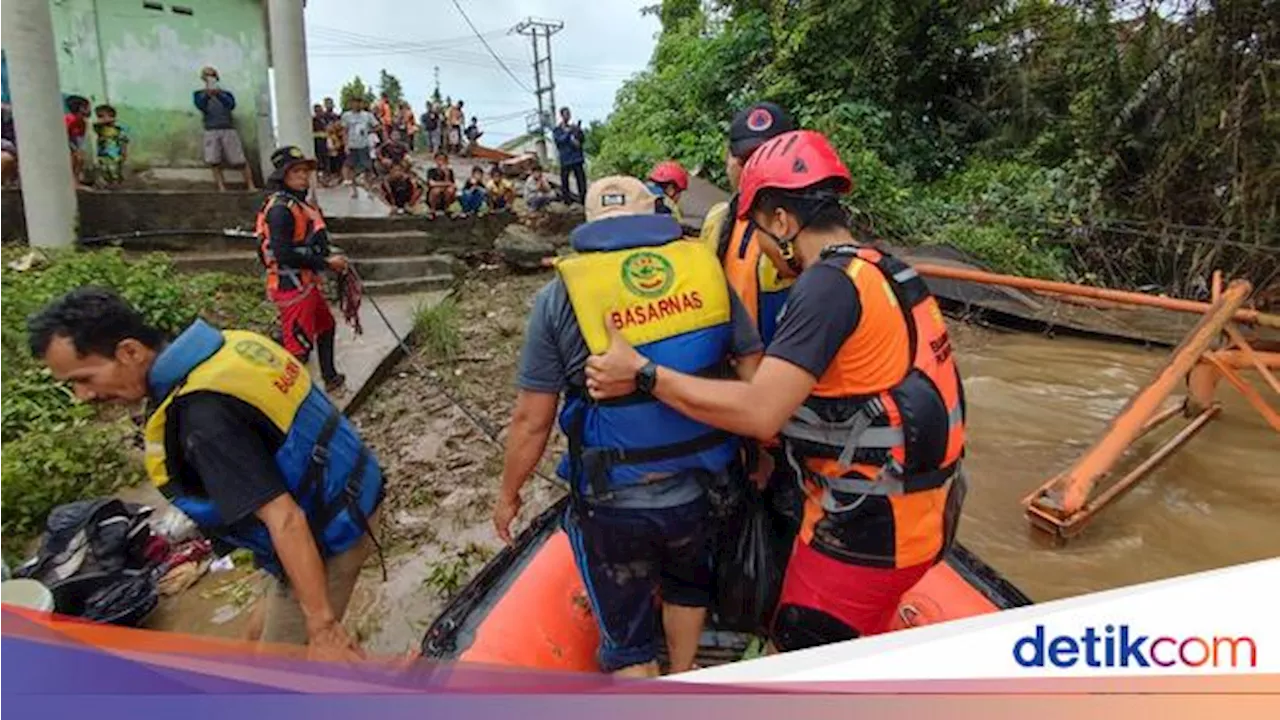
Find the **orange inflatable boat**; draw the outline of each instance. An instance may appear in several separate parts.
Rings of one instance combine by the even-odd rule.
[[[492,559],[427,630],[422,646],[424,657],[553,670],[597,672],[598,631],[567,538],[558,525],[567,500],[563,500],[542,514],[515,542]],[[894,624],[894,630],[983,614],[1030,604],[1029,598],[959,544],[904,597]],[[703,633],[698,661],[704,667],[740,659],[750,643],[751,635],[709,628]]]

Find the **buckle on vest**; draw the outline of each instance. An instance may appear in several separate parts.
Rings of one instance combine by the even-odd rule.
[[[590,488],[592,499],[599,501],[607,501],[613,498],[614,493],[609,486],[609,472],[614,461],[621,458],[625,455],[622,450],[612,449],[590,448],[583,450],[581,455],[583,476],[579,481],[585,481]]]
[[[316,466],[326,466],[331,456],[329,448],[325,445],[318,444],[312,447],[311,460]]]

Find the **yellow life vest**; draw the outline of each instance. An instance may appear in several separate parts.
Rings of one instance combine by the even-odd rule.
[[[572,240],[581,253],[558,261],[556,268],[564,284],[587,347],[593,353],[603,353],[609,344],[605,321],[612,322],[636,349],[659,365],[685,373],[703,373],[723,368],[732,351],[733,334],[730,297],[724,276],[713,254],[698,242],[682,239],[678,224],[670,216],[654,215],[610,219],[587,224],[575,230]],[[586,485],[599,497],[619,487],[659,480],[687,470],[724,471],[737,458],[737,438],[686,417],[653,398],[641,395],[604,403],[593,402],[580,387],[570,389],[560,420],[570,445],[559,472],[577,493]]]
[[[306,513],[323,557],[349,550],[368,530],[367,519],[380,502],[384,483],[378,464],[351,424],[313,382],[305,367],[272,340],[252,332],[231,330],[220,332],[199,320],[161,352],[147,378],[152,398],[162,398],[145,423],[145,466],[152,483],[203,530],[232,544],[253,550],[262,566],[278,574],[279,569],[268,533],[260,523],[231,531],[210,499],[176,476],[182,451],[167,419],[175,402],[192,393],[211,392],[235,398],[260,411],[285,437],[274,458],[288,490]]]

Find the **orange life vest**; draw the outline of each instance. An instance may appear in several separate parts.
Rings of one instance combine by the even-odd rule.
[[[757,327],[766,346],[771,341],[777,326],[777,319],[793,283],[793,279],[780,277],[771,261],[764,256],[759,243],[754,239],[755,225],[750,220],[725,217],[722,222],[733,223],[725,241],[720,244],[720,256],[727,280],[736,293]]]
[[[267,291],[303,289],[321,285],[321,276],[309,268],[281,267],[270,247],[270,233],[266,218],[268,211],[278,203],[284,203],[293,216],[294,226],[292,242],[305,254],[323,254],[325,221],[319,209],[282,192],[277,192],[270,195],[257,215],[255,233],[259,240],[259,258],[267,269]]]
[[[867,247],[835,247],[826,253],[848,258],[846,273],[858,293],[861,310],[860,320],[812,391],[781,432],[789,462],[808,494],[800,539],[848,562],[883,567],[905,567],[938,560],[953,531],[964,489],[959,474],[965,444],[963,388],[940,307],[914,269],[902,261]]]

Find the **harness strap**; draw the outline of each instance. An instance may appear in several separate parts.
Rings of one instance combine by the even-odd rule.
[[[343,509],[347,509],[352,519],[369,538],[374,545],[379,557],[384,582],[387,578],[385,558],[381,544],[373,530],[368,518],[359,505],[359,500],[363,486],[364,476],[370,457],[369,450],[362,448],[351,471],[348,475],[342,494],[331,503],[322,503],[315,512],[315,520],[312,524],[313,532],[318,542],[322,537],[324,528],[328,526]],[[379,496],[373,507],[379,506],[385,494],[385,484],[379,491]]]
[[[810,494],[804,482],[806,478],[814,481],[820,489],[816,499],[826,513],[839,514],[856,509],[870,496],[888,497],[900,496],[944,487],[952,478],[961,475],[961,463],[957,462],[950,466],[931,471],[909,475],[903,475],[892,461],[881,468],[875,479],[832,477],[816,473],[808,469],[795,457],[792,444],[784,442],[785,456],[803,493]],[[835,497],[836,492],[857,497],[853,501],[841,504]]]
[[[942,487],[958,470],[958,464],[944,468],[906,476],[897,473],[887,467],[882,468],[876,479],[823,477],[823,482],[829,490],[847,494],[894,496],[926,491]]]
[[[864,403],[848,420],[836,422],[823,420],[809,407],[801,406],[783,428],[781,434],[792,439],[818,444],[839,452],[838,458],[840,463],[847,466],[853,463],[855,453],[860,449],[889,450],[905,443],[904,431],[901,427],[871,426],[874,421],[885,414],[884,404],[878,397]],[[958,405],[948,412],[948,427],[953,427],[963,422],[963,408]]]
[[[301,476],[298,494],[299,503],[307,502],[312,506],[311,525],[312,534],[317,538],[322,537],[323,530],[329,521],[319,522],[324,506],[322,489],[324,485],[324,474],[330,458],[329,445],[340,425],[341,414],[333,408],[318,433],[306,466]]]
[[[616,465],[631,465],[680,458],[717,447],[734,436],[722,430],[713,430],[692,439],[666,445],[636,449],[606,448],[589,448],[582,451],[582,466],[592,487],[593,495],[600,498],[609,498],[613,494],[608,485],[609,470]]]

